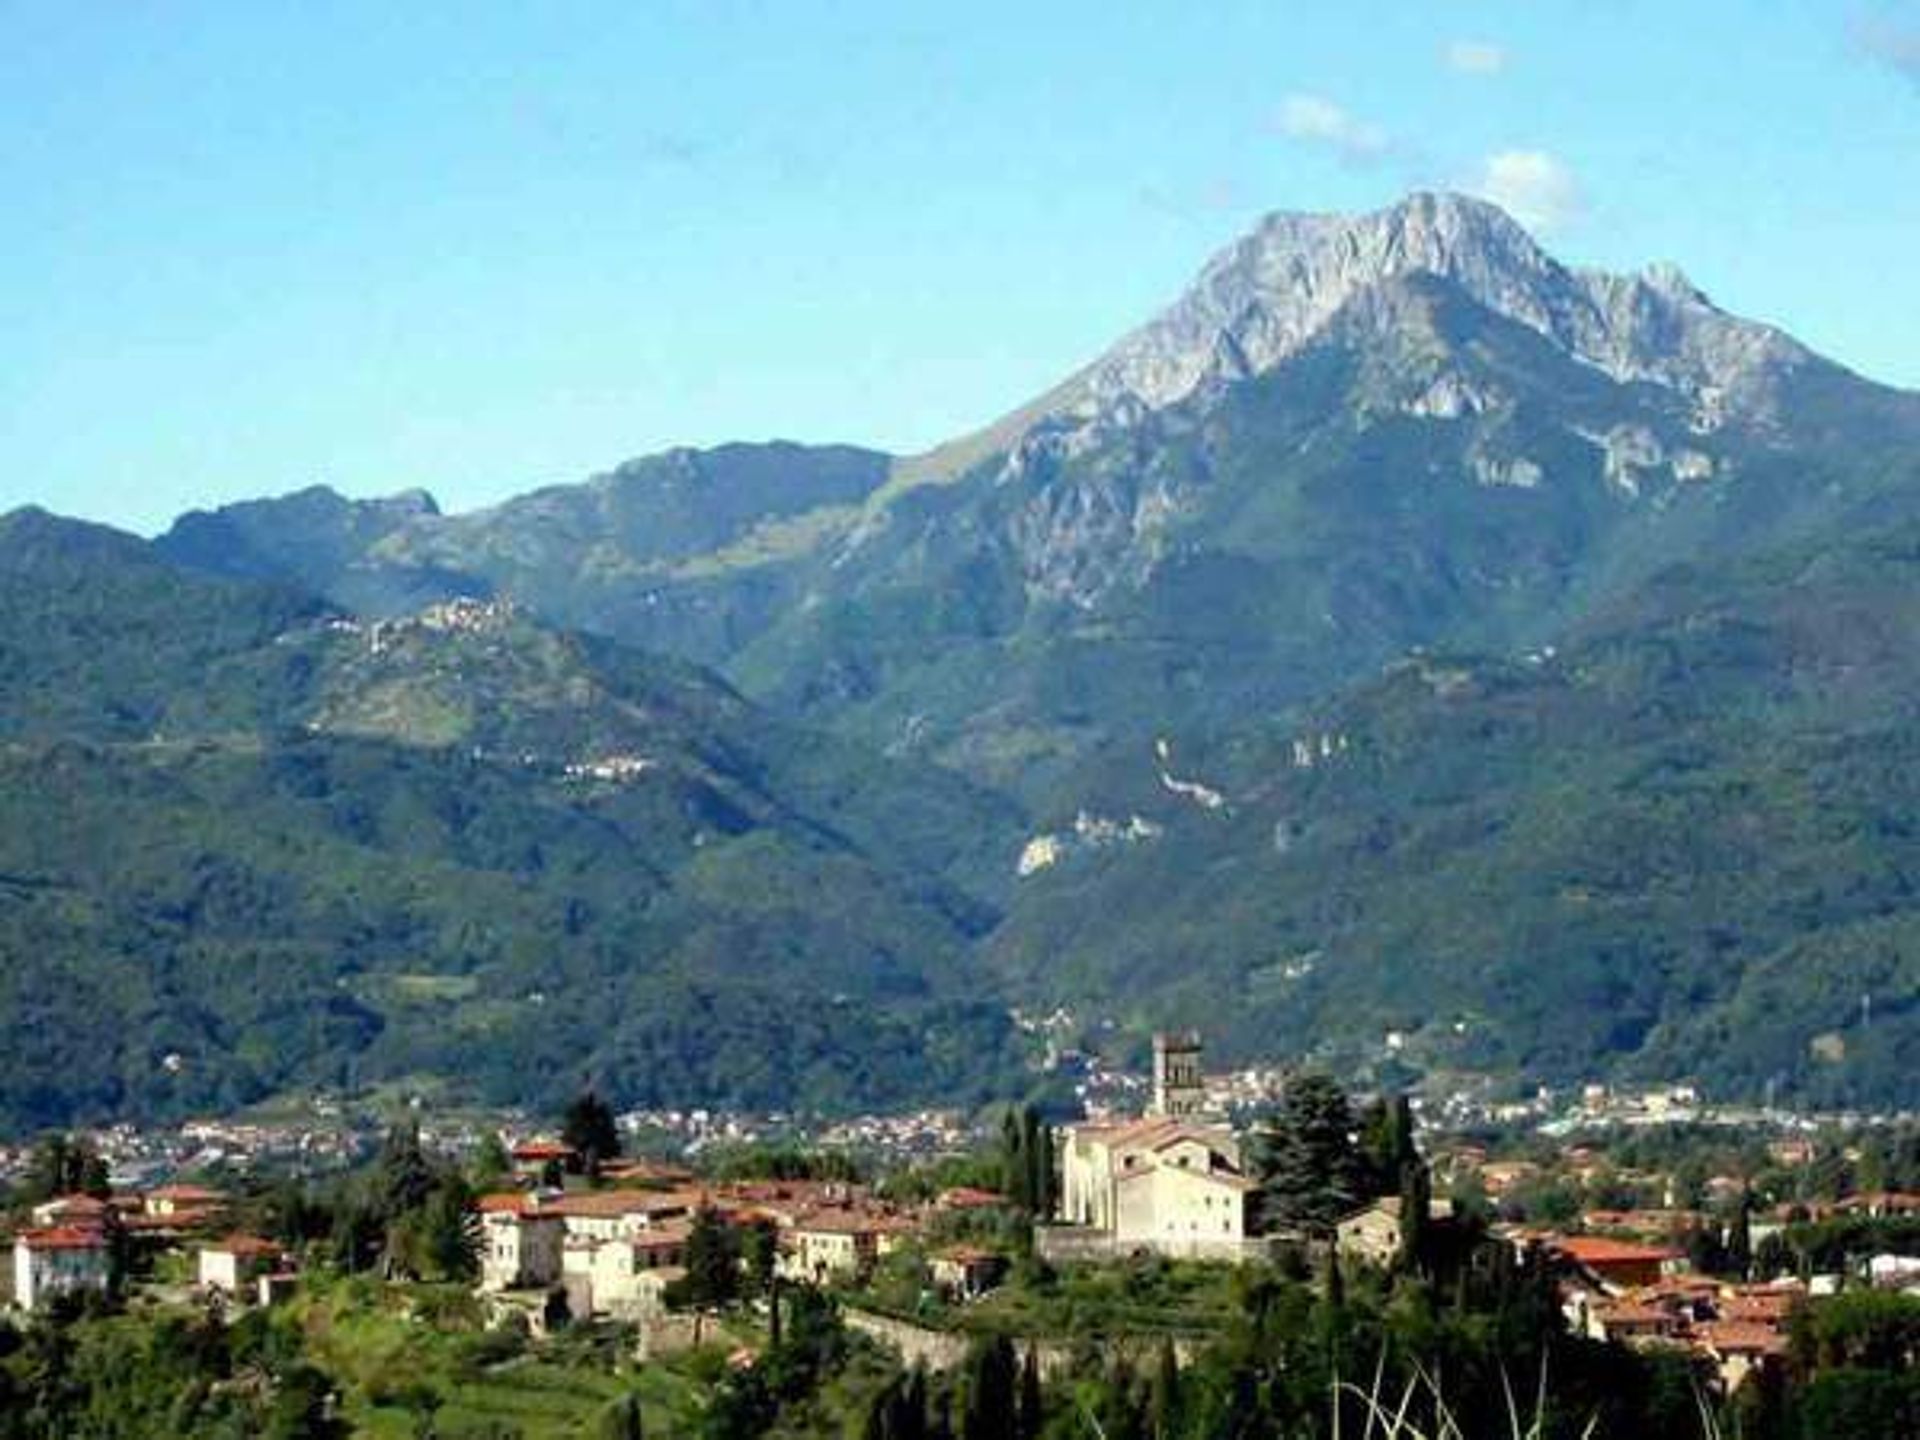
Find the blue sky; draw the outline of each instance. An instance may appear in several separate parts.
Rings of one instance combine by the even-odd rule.
[[[1294,3],[934,5],[887,3],[354,4],[0,1],[0,509],[27,502],[149,531],[182,509],[324,481],[355,495],[423,485],[463,509],[673,444],[784,437],[921,449],[1028,399],[1172,297],[1208,254],[1269,209],[1367,209],[1418,185],[1476,189],[1509,203],[1564,259],[1620,267],[1673,259],[1725,306],[1773,321],[1874,378],[1920,388],[1920,4],[1756,3]]]

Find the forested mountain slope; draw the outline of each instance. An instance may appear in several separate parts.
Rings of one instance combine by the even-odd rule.
[[[0,1068],[0,1117],[17,1126],[108,1113],[177,1113],[302,1085],[455,1076],[500,1099],[560,1094],[592,1075],[627,1099],[723,1099],[774,1106],[966,1095],[1009,1063],[1007,1024],[971,960],[970,942],[995,912],[966,886],[1011,834],[1009,810],[954,778],[885,763],[767,718],[707,674],[539,626],[508,604],[454,603],[393,623],[360,622],[288,591],[181,574],[129,538],[26,511],[0,520],[0,1000],[17,1036]]]
[[[1184,761],[1224,802],[1212,809],[1160,792],[1150,756],[1111,781],[1103,805],[1165,828],[1132,843],[1075,846],[1030,876],[988,948],[1004,976],[1049,998],[1095,998],[1136,1024],[1182,1020],[1224,1030],[1240,1053],[1320,1049],[1343,1065],[1396,1073],[1462,1068],[1570,1080],[1614,1070],[1664,1079],[1694,1077],[1720,1093],[1796,1093],[1832,1103],[1902,1103],[1920,1055],[1920,557],[1920,526],[1787,550],[1719,572],[1680,566],[1580,627],[1561,648],[1515,659],[1434,653],[1397,660],[1375,681],[1282,727],[1254,729]]]

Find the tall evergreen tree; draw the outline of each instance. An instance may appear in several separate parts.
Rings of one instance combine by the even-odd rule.
[[[1020,1440],[1038,1440],[1045,1426],[1044,1395],[1040,1375],[1036,1347],[1030,1344],[1021,1367],[1020,1383],[1017,1407],[1017,1434]]]
[[[1149,1432],[1153,1440],[1174,1440],[1179,1435],[1182,1419],[1182,1398],[1178,1362],[1171,1339],[1164,1339],[1161,1344],[1153,1377],[1148,1408]]]
[[[1004,1336],[996,1336],[976,1342],[968,1354],[963,1374],[963,1395],[960,1440],[1011,1440],[1017,1425],[1017,1363],[1011,1341]]]
[[[81,1193],[104,1199],[111,1193],[109,1166],[88,1140],[53,1131],[35,1143],[20,1197],[32,1203],[74,1193]]]
[[[643,1416],[638,1396],[630,1393],[615,1400],[601,1415],[598,1432],[600,1440],[644,1440]]]
[[[591,1088],[587,1088],[569,1104],[563,1117],[561,1136],[563,1142],[579,1154],[583,1167],[590,1176],[597,1176],[603,1162],[620,1157],[622,1147],[612,1108]]]
[[[422,1208],[437,1182],[433,1167],[423,1148],[417,1120],[390,1127],[375,1163],[373,1176],[374,1196],[383,1220],[389,1223]]]
[[[1019,1111],[1009,1105],[1002,1118],[1001,1157],[1002,1187],[1012,1205],[1021,1209],[1031,1209],[1031,1170],[1026,1151],[1026,1133]]]
[[[1432,1202],[1430,1170],[1416,1153],[1412,1158],[1402,1161],[1399,1186],[1400,1228],[1397,1262],[1404,1270],[1422,1269],[1429,1251],[1428,1241]]]
[[[1360,1162],[1352,1134],[1353,1120],[1347,1096],[1329,1076],[1306,1071],[1289,1080],[1279,1107],[1258,1139],[1256,1166],[1268,1219],[1316,1234],[1328,1234],[1337,1220],[1352,1209],[1358,1197]]]
[[[870,1405],[862,1432],[863,1440],[926,1440],[927,1430],[925,1403],[924,1377],[913,1372],[895,1376],[875,1396]]]
[[[1737,1209],[1730,1229],[1726,1257],[1728,1269],[1740,1280],[1750,1279],[1754,1257],[1751,1223],[1752,1198],[1750,1190],[1743,1186]]]
[[[685,1275],[679,1283],[679,1296],[687,1303],[703,1306],[721,1306],[731,1302],[739,1295],[740,1279],[739,1253],[736,1235],[711,1207],[702,1206],[695,1214],[688,1237],[685,1254]]]

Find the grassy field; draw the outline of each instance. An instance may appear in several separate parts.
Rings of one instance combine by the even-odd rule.
[[[575,1330],[546,1341],[521,1341],[485,1327],[477,1301],[459,1289],[427,1286],[386,1286],[358,1279],[317,1283],[292,1304],[289,1315],[314,1357],[341,1385],[342,1411],[356,1434],[412,1440],[429,1414],[439,1440],[468,1440],[510,1434],[529,1440],[560,1440],[587,1434],[613,1400],[631,1392],[640,1395],[649,1434],[687,1433],[730,1349],[746,1336],[729,1334],[721,1343],[665,1361],[636,1364],[630,1333],[612,1326]]]

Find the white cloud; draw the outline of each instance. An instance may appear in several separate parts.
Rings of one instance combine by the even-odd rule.
[[[1391,142],[1387,132],[1380,127],[1360,120],[1338,104],[1318,95],[1298,93],[1286,97],[1275,122],[1280,132],[1290,138],[1326,146],[1351,163],[1365,163],[1379,159],[1389,151]]]
[[[1504,71],[1507,61],[1507,52],[1502,46],[1486,41],[1458,39],[1449,43],[1444,52],[1445,63],[1449,69],[1459,73],[1475,75],[1493,75]]]
[[[1920,85],[1920,21],[1898,18],[1887,11],[1855,13],[1851,25],[1853,45],[1861,54],[1896,71]]]
[[[1501,207],[1522,224],[1534,229],[1551,230],[1578,219],[1586,207],[1578,182],[1565,164],[1548,152],[1528,150],[1507,150],[1488,156],[1470,188]]]

